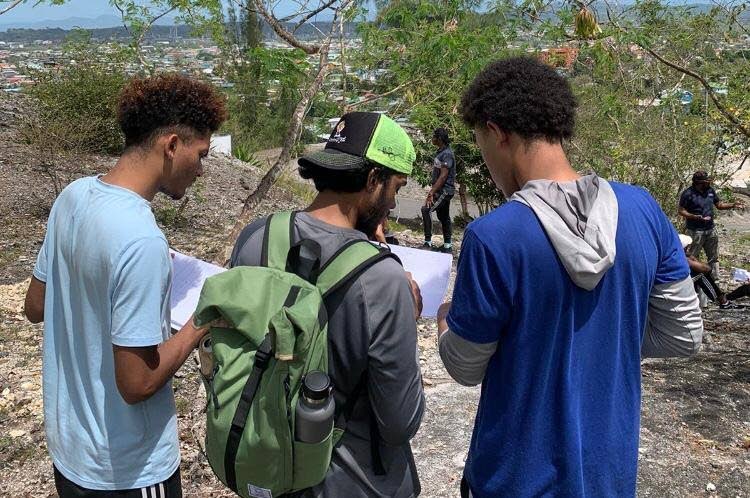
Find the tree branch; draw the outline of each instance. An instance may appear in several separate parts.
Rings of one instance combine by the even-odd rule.
[[[708,81],[701,75],[677,64],[667,60],[652,49],[642,46],[642,48],[659,61],[671,68],[689,76],[699,81],[723,116],[733,124],[737,130],[750,139],[750,129],[746,128],[734,115],[729,112],[716,96]]]
[[[10,5],[0,10],[0,15],[4,14],[18,5],[24,1],[25,0],[14,0]]]
[[[419,80],[411,80],[413,81],[408,81],[397,86],[392,89],[385,92],[381,94],[372,96],[365,99],[361,101],[350,104],[345,107],[345,113],[351,111],[360,106],[374,101],[392,94],[404,88],[417,82]]]
[[[284,138],[281,151],[276,161],[263,177],[255,190],[245,200],[241,211],[228,237],[226,246],[219,263],[226,266],[229,262],[233,246],[241,231],[249,221],[253,210],[260,204],[283,171],[291,158],[291,152],[298,139],[302,128],[303,120],[309,104],[322,85],[324,79],[330,69],[328,61],[328,55],[332,37],[332,32],[320,48],[319,65],[312,81],[303,93],[302,98],[297,104],[291,118],[290,123]]]
[[[329,7],[334,4],[338,0],[330,0],[324,4],[317,9],[313,10],[304,17],[293,27],[292,32],[294,33],[311,18]]]
[[[308,54],[315,54],[321,52],[321,46],[314,44],[305,44],[298,39],[291,33],[287,31],[274,15],[266,9],[262,0],[251,0],[255,8],[253,10],[261,14],[266,21],[272,28],[276,34],[291,46],[302,50]],[[250,10],[248,6],[243,4],[243,8]]]

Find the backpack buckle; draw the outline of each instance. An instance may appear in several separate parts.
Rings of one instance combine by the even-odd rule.
[[[267,334],[262,342],[256,351],[254,367],[261,370],[265,370],[273,353],[271,345],[271,339],[270,334]]]

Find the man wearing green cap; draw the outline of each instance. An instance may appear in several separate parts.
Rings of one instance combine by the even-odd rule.
[[[331,465],[324,482],[294,495],[305,497],[383,497],[406,498],[419,495],[420,486],[409,442],[419,428],[424,410],[424,397],[418,360],[416,321],[421,303],[419,289],[394,259],[386,258],[367,268],[353,283],[333,292],[326,302],[329,316],[328,329],[329,371],[334,387],[333,394],[337,408],[352,407],[344,435],[333,453]],[[395,205],[395,194],[406,182],[416,156],[410,139],[401,127],[384,114],[355,112],[344,115],[333,130],[324,149],[304,156],[298,160],[300,175],[314,182],[318,194],[310,206],[295,217],[292,243],[309,238],[321,246],[320,263],[321,267],[347,243],[372,237],[380,223]],[[236,241],[230,265],[260,266],[266,219],[260,219],[247,226]]]

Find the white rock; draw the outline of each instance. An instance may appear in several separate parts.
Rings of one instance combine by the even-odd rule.
[[[25,430],[16,429],[8,431],[9,436],[13,438],[17,438],[22,436],[26,434]]]
[[[712,492],[716,491],[717,488],[716,487],[713,483],[709,482],[706,486],[706,491],[711,492]]]

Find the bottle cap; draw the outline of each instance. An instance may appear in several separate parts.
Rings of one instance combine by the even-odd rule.
[[[325,373],[321,371],[311,371],[306,374],[303,381],[303,395],[312,400],[324,400],[329,396],[330,392],[331,384],[329,376]]]

